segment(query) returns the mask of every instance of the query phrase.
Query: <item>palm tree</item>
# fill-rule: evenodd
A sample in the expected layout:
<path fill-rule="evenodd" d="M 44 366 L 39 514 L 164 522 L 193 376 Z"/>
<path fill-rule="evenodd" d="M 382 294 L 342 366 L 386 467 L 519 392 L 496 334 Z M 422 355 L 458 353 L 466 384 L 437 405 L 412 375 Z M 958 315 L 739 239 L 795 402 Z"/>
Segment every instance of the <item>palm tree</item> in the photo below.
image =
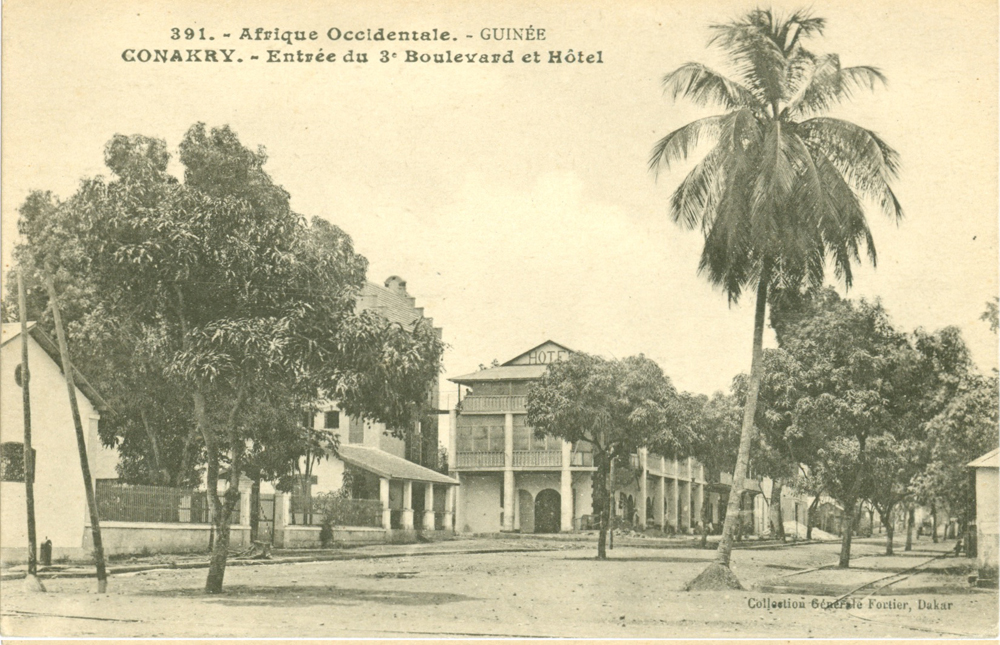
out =
<path fill-rule="evenodd" d="M 671 196 L 670 213 L 675 222 L 689 229 L 699 227 L 706 239 L 698 270 L 726 292 L 730 303 L 736 302 L 746 288 L 756 288 L 752 365 L 733 486 L 716 561 L 688 587 L 741 586 L 729 567 L 738 503 L 745 479 L 762 370 L 762 341 L 769 290 L 822 284 L 827 259 L 848 288 L 852 282 L 852 263 L 860 261 L 863 246 L 874 266 L 876 253 L 862 200 L 869 200 L 898 222 L 903 212 L 889 185 L 897 171 L 898 154 L 872 132 L 847 121 L 820 115 L 861 90 L 874 90 L 886 78 L 874 67 L 841 67 L 838 55 L 815 55 L 803 47 L 803 41 L 822 32 L 826 22 L 801 10 L 784 19 L 758 8 L 736 21 L 711 27 L 715 34 L 709 43 L 723 47 L 736 71 L 734 81 L 699 63 L 687 63 L 664 77 L 665 90 L 674 99 L 684 97 L 699 105 L 720 106 L 725 112 L 694 121 L 665 136 L 654 147 L 649 164 L 653 172 L 707 150 Z"/>

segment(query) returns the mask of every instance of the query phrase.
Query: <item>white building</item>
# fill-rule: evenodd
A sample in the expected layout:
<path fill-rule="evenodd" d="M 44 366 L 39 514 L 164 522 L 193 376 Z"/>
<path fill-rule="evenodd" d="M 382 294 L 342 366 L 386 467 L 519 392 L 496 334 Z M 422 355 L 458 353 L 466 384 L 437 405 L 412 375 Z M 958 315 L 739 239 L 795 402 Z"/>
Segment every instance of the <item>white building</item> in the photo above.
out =
<path fill-rule="evenodd" d="M 29 323 L 29 356 L 32 442 L 35 458 L 34 501 L 38 544 L 48 539 L 52 541 L 54 557 L 82 557 L 89 553 L 91 541 L 88 511 L 75 431 L 64 377 L 61 369 L 57 344 L 33 324 Z M 27 559 L 27 531 L 25 489 L 23 477 L 23 394 L 15 375 L 21 362 L 20 324 L 3 324 L 0 340 L 0 447 L 4 464 L 0 489 L 0 556 L 5 561 Z M 118 451 L 102 446 L 98 434 L 100 411 L 106 408 L 104 401 L 80 373 L 75 371 L 77 398 L 84 429 L 92 479 L 117 479 Z"/>
<path fill-rule="evenodd" d="M 543 375 L 549 363 L 567 359 L 573 350 L 548 340 L 501 365 L 450 379 L 469 390 L 450 414 L 450 468 L 461 484 L 456 512 L 456 531 L 482 533 L 509 531 L 545 533 L 585 529 L 593 525 L 592 490 L 593 456 L 589 442 L 570 443 L 551 436 L 538 439 L 526 421 L 526 403 L 529 384 Z M 691 533 L 700 521 L 705 494 L 704 468 L 693 458 L 652 454 L 644 449 L 631 458 L 636 477 L 622 482 L 613 490 L 615 514 L 641 527 L 652 526 L 670 532 Z"/>
<path fill-rule="evenodd" d="M 977 564 L 980 580 L 995 585 L 998 578 L 998 555 L 1000 555 L 1000 505 L 1000 449 L 995 449 L 970 463 L 968 467 L 975 468 L 976 523 L 977 533 Z"/>

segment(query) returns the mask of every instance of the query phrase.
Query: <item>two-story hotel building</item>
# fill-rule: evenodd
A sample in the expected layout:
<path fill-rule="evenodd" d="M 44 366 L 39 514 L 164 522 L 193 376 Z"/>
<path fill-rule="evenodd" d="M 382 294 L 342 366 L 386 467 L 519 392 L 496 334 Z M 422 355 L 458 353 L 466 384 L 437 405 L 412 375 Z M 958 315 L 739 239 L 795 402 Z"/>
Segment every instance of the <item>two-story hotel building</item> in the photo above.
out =
<path fill-rule="evenodd" d="M 588 528 L 591 522 L 593 461 L 591 445 L 587 442 L 570 443 L 551 436 L 537 438 L 526 420 L 526 402 L 530 383 L 542 376 L 550 363 L 566 359 L 573 351 L 550 340 L 500 365 L 450 379 L 467 390 L 454 410 L 450 411 L 449 465 L 453 476 L 459 480 L 455 522 L 455 531 L 473 533 L 514 532 L 564 532 Z M 644 449 L 631 458 L 636 477 L 618 483 L 613 492 L 615 513 L 640 526 L 652 526 L 669 531 L 689 532 L 699 523 L 705 494 L 704 468 L 693 458 L 655 455 Z"/>

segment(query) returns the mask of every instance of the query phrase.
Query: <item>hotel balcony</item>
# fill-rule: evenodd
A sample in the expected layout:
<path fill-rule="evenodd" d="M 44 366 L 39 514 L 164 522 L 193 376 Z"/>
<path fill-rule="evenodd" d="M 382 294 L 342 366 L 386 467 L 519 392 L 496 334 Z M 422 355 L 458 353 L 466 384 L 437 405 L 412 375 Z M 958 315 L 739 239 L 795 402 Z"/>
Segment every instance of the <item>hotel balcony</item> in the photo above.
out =
<path fill-rule="evenodd" d="M 533 469 L 560 470 L 562 463 L 562 451 L 544 450 L 515 450 L 512 454 L 512 466 L 516 469 Z M 455 466 L 456 470 L 499 470 L 504 468 L 504 453 L 500 451 L 461 451 L 456 453 Z M 593 468 L 592 452 L 576 452 L 571 455 L 570 466 L 574 468 Z"/>
<path fill-rule="evenodd" d="M 460 407 L 462 415 L 475 414 L 526 413 L 526 395 L 479 396 L 471 395 L 466 397 L 461 402 Z"/>

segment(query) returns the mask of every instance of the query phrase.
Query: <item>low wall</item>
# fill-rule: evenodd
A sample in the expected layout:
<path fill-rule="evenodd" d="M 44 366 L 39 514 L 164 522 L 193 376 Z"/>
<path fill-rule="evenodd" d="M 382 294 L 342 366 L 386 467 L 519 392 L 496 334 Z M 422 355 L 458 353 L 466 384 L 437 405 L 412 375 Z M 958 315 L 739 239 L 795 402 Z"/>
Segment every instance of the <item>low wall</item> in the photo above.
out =
<path fill-rule="evenodd" d="M 204 552 L 208 550 L 212 528 L 212 524 L 119 522 L 101 522 L 102 541 L 106 555 L 150 553 L 171 553 Z M 230 528 L 230 548 L 247 548 L 250 544 L 250 527 L 246 525 L 235 525 Z M 89 526 L 85 529 L 83 549 L 86 553 L 93 549 L 91 532 Z"/>
<path fill-rule="evenodd" d="M 341 527 L 333 529 L 333 534 L 331 546 L 341 546 L 380 543 L 415 543 L 418 539 L 418 534 L 441 539 L 453 536 L 454 532 L 450 530 L 422 531 L 402 529 L 396 529 L 388 530 L 380 528 L 358 527 Z M 291 549 L 296 548 L 318 548 L 322 546 L 320 539 L 321 526 L 298 526 L 292 525 L 284 527 L 284 540 L 281 548 Z"/>

